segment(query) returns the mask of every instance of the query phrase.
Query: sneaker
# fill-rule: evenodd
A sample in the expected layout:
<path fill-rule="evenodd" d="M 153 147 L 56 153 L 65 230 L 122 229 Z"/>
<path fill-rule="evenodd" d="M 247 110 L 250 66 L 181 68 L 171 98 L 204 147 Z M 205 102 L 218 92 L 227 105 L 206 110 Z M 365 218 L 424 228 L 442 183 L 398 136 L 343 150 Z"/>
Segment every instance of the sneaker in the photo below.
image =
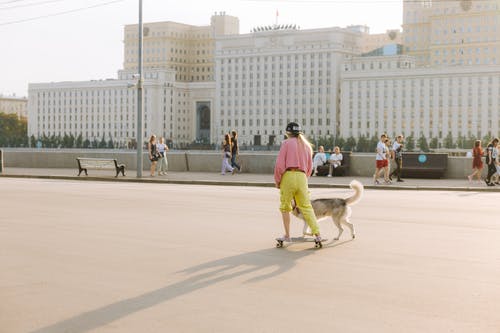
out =
<path fill-rule="evenodd" d="M 374 185 L 379 185 L 380 183 L 378 180 L 374 180 Z"/>
<path fill-rule="evenodd" d="M 291 241 L 290 237 L 287 237 L 284 235 L 275 239 L 278 241 L 286 242 L 290 242 Z"/>
<path fill-rule="evenodd" d="M 233 168 L 232 173 L 231 171 L 232 175 L 235 175 L 237 170 L 236 168 Z"/>
<path fill-rule="evenodd" d="M 332 175 L 328 174 L 327 177 L 332 177 Z"/>
<path fill-rule="evenodd" d="M 495 186 L 495 184 L 490 182 L 491 183 L 487 183 L 487 186 Z"/>
<path fill-rule="evenodd" d="M 404 180 L 400 179 L 398 179 L 397 182 L 404 182 Z"/>
<path fill-rule="evenodd" d="M 322 240 L 321 236 L 315 236 L 314 240 L 316 241 L 314 242 L 321 242 Z"/>
<path fill-rule="evenodd" d="M 384 180 L 384 184 L 388 185 L 393 183 L 389 180 Z"/>
<path fill-rule="evenodd" d="M 472 177 L 470 175 L 467 177 L 470 184 L 472 181 Z"/>

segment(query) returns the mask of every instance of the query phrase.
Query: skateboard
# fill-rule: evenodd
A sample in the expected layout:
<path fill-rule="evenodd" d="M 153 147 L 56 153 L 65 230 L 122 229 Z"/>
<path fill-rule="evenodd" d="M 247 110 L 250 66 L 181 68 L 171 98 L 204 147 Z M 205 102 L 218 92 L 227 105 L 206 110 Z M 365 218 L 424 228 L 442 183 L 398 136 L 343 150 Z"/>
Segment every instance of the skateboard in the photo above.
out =
<path fill-rule="evenodd" d="M 294 243 L 315 242 L 315 248 L 322 248 L 323 246 L 322 242 L 329 240 L 327 239 L 321 239 L 321 241 L 316 241 L 315 238 L 307 237 L 291 237 L 289 242 L 286 242 L 277 238 L 276 239 L 277 242 L 276 245 L 277 248 L 283 248 L 285 245 L 287 243 L 289 244 Z"/>

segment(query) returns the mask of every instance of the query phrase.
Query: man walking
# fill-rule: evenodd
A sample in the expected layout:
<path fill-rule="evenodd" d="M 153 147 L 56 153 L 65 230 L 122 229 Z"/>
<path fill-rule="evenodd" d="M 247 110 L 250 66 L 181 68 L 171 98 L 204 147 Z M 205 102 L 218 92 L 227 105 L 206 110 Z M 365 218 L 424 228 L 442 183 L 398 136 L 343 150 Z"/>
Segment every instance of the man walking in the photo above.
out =
<path fill-rule="evenodd" d="M 237 168 L 240 173 L 241 171 L 241 165 L 237 164 L 236 159 L 236 158 L 239 153 L 238 140 L 237 141 L 238 136 L 236 131 L 234 130 L 232 130 L 231 135 L 231 143 L 232 141 L 231 150 L 231 165 L 233 168 Z"/>
<path fill-rule="evenodd" d="M 376 148 L 376 170 L 374 176 L 374 184 L 376 185 L 380 184 L 379 179 L 378 181 L 379 174 L 382 169 L 384 170 L 384 180 L 386 184 L 390 184 L 388 172 L 387 146 L 386 146 L 385 142 L 387 138 L 387 134 L 382 134 Z"/>
<path fill-rule="evenodd" d="M 404 182 L 401 178 L 402 166 L 402 155 L 403 143 L 404 139 L 403 135 L 398 135 L 393 145 L 393 151 L 392 149 L 393 154 L 392 158 L 394 159 L 396 165 L 396 169 L 390 174 L 389 179 L 392 180 L 392 176 L 396 175 L 397 177 L 397 181 L 400 182 Z"/>

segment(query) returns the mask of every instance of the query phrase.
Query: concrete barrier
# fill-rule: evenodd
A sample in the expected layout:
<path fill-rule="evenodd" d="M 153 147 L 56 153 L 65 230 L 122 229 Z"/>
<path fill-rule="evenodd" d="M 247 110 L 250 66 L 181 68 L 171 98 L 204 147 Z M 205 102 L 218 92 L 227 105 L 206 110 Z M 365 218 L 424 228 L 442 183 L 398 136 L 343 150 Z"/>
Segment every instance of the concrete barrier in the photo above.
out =
<path fill-rule="evenodd" d="M 125 164 L 127 170 L 136 170 L 136 151 L 116 150 L 106 150 L 46 149 L 25 149 L 3 148 L 0 160 L 5 168 L 11 167 L 28 168 L 73 168 L 77 169 L 76 157 L 116 158 L 119 163 Z M 221 172 L 222 153 L 217 151 L 172 151 L 167 152 L 169 171 Z M 277 152 L 262 152 L 242 151 L 238 159 L 242 166 L 244 172 L 262 174 L 273 174 Z M 350 177 L 358 176 L 369 177 L 373 175 L 375 168 L 375 154 L 363 153 L 352 153 L 350 161 Z M 448 158 L 448 167 L 445 174 L 445 178 L 456 179 L 465 179 L 467 175 L 471 173 L 472 158 L 452 156 Z M 143 156 L 143 164 L 144 170 L 148 170 L 151 165 L 146 151 Z"/>

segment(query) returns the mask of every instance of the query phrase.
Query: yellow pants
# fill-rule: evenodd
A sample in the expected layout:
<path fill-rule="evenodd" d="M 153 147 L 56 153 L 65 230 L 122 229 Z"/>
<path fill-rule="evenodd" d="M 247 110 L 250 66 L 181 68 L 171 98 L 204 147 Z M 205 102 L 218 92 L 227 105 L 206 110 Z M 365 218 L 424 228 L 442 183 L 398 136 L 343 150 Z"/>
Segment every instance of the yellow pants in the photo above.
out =
<path fill-rule="evenodd" d="M 280 210 L 283 212 L 291 212 L 292 210 L 291 200 L 295 198 L 296 205 L 300 210 L 306 222 L 310 228 L 313 234 L 319 234 L 319 229 L 315 215 L 310 201 L 306 174 L 299 171 L 286 171 L 283 175 L 280 184 Z"/>

